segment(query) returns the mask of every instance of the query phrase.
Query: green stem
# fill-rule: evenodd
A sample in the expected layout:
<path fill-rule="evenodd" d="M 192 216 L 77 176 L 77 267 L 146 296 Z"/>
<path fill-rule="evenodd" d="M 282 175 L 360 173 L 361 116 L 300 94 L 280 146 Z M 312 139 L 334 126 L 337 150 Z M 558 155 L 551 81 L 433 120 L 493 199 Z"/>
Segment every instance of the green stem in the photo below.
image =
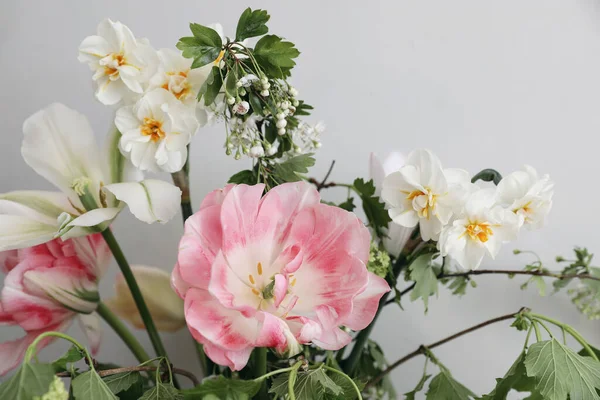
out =
<path fill-rule="evenodd" d="M 73 338 L 65 334 L 58 332 L 51 331 L 43 333 L 36 338 L 27 349 L 24 358 L 24 362 L 29 362 L 36 353 L 36 349 L 38 345 L 44 338 L 51 337 L 57 337 L 70 342 L 78 348 L 80 352 L 84 353 L 88 361 L 89 365 L 92 370 L 95 370 L 93 358 L 92 358 L 87 349 L 78 342 Z"/>
<path fill-rule="evenodd" d="M 132 295 L 145 326 L 157 356 L 168 357 L 165 349 L 152 318 L 150 313 L 134 275 L 128 262 L 111 230 L 106 228 L 102 234 L 116 261 L 123 275 Z"/>
<path fill-rule="evenodd" d="M 343 376 L 351 383 L 354 388 L 356 393 L 359 400 L 362 400 L 362 396 L 360 390 L 352 378 L 343 372 L 331 367 L 324 365 L 323 367 L 329 371 Z"/>
<path fill-rule="evenodd" d="M 300 361 L 290 367 L 276 370 L 265 374 L 254 379 L 255 382 L 261 382 L 272 376 L 287 372 L 289 372 L 295 369 L 298 369 L 302 363 L 302 361 Z"/>
<path fill-rule="evenodd" d="M 593 350 L 590 347 L 587 342 L 580 333 L 570 326 L 559 321 L 543 315 L 533 313 L 529 313 L 529 316 L 532 318 L 541 320 L 546 321 L 563 329 L 579 342 L 590 356 L 597 361 L 600 361 Z"/>
<path fill-rule="evenodd" d="M 131 332 L 125 325 L 104 303 L 100 302 L 96 311 L 118 335 L 132 352 L 138 361 L 142 363 L 147 361 L 151 358 L 149 356 L 139 342 Z"/>
<path fill-rule="evenodd" d="M 542 340 L 542 338 L 541 333 L 538 326 L 537 322 L 532 320 L 532 322 L 531 322 L 535 332 L 537 342 L 543 341 Z"/>
<path fill-rule="evenodd" d="M 254 350 L 253 359 L 254 357 L 254 372 L 257 378 L 266 375 L 267 371 L 267 347 L 259 347 Z M 260 390 L 258 394 L 258 398 L 262 400 L 268 400 L 268 391 L 265 380 L 263 380 L 261 386 Z"/>

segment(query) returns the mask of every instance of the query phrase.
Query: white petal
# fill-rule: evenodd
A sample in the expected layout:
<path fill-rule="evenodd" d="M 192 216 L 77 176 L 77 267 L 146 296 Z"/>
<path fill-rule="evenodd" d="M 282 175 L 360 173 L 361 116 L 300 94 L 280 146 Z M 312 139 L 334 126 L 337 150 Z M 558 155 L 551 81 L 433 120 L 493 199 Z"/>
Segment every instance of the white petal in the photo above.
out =
<path fill-rule="evenodd" d="M 447 185 L 440 161 L 432 152 L 426 149 L 420 149 L 418 150 L 412 151 L 408 158 L 407 164 L 415 166 L 419 171 L 420 176 L 419 179 L 419 183 L 423 186 L 427 186 L 435 193 L 445 193 L 447 189 Z"/>
<path fill-rule="evenodd" d="M 104 105 L 113 105 L 118 103 L 124 98 L 129 97 L 129 90 L 127 87 L 120 79 L 116 80 L 110 80 L 106 75 L 98 80 L 98 87 L 95 93 L 96 98 Z"/>
<path fill-rule="evenodd" d="M 78 314 L 78 320 L 81 328 L 84 332 L 88 340 L 89 345 L 93 354 L 96 355 L 99 349 L 102 337 L 102 333 L 101 322 L 99 316 L 95 313 L 90 314 Z"/>
<path fill-rule="evenodd" d="M 107 190 L 114 194 L 118 199 L 126 203 L 129 207 L 131 212 L 140 220 L 149 223 L 159 222 L 164 223 L 168 222 L 178 211 L 181 199 L 181 190 L 172 184 L 158 180 L 146 180 L 139 182 L 133 182 L 113 184 L 104 187 Z"/>
<path fill-rule="evenodd" d="M 375 194 L 376 196 L 380 196 L 383 183 L 383 181 L 386 175 L 381 162 L 375 153 L 371 153 L 369 163 L 369 175 L 371 179 L 372 179 L 376 189 Z"/>
<path fill-rule="evenodd" d="M 5 200 L 9 202 L 0 202 L 0 214 L 22 214 L 13 208 L 12 204 L 17 203 L 48 218 L 42 221 L 50 223 L 55 223 L 57 218 L 64 212 L 73 214 L 77 214 L 77 210 L 74 209 L 68 198 L 65 194 L 59 192 L 39 191 L 14 191 L 0 195 L 0 200 Z M 26 211 L 23 207 L 21 211 Z"/>
<path fill-rule="evenodd" d="M 409 240 L 414 228 L 406 227 L 393 222 L 389 223 L 389 228 L 383 239 L 383 243 L 385 248 L 389 253 L 395 257 L 398 257 L 408 240 Z"/>
<path fill-rule="evenodd" d="M 104 222 L 110 222 L 117 216 L 121 209 L 117 207 L 113 207 L 111 208 L 100 208 L 89 211 L 76 218 L 70 222 L 67 226 L 92 227 L 103 223 Z"/>
<path fill-rule="evenodd" d="M 58 228 L 56 224 L 52 225 L 42 223 L 37 220 L 22 216 L 16 215 L 0 215 L 0 251 L 10 250 L 29 247 L 44 243 L 53 239 L 54 235 Z"/>
<path fill-rule="evenodd" d="M 71 188 L 73 180 L 85 177 L 92 179 L 91 193 L 98 193 L 99 183 L 103 180 L 103 176 L 99 158 L 99 150 L 96 144 L 90 124 L 85 116 L 59 103 L 55 103 L 27 118 L 23 126 L 24 138 L 21 150 L 23 157 L 29 166 L 68 195 L 72 199 L 78 199 L 77 195 Z"/>
<path fill-rule="evenodd" d="M 389 214 L 391 219 L 396 223 L 402 226 L 411 228 L 416 226 L 419 222 L 419 218 L 417 212 L 411 209 L 403 211 L 397 208 L 389 209 Z"/>
<path fill-rule="evenodd" d="M 425 218 L 420 218 L 419 221 L 420 232 L 421 236 L 424 241 L 433 240 L 438 240 L 441 231 L 443 226 L 440 220 L 435 217 L 429 219 Z"/>

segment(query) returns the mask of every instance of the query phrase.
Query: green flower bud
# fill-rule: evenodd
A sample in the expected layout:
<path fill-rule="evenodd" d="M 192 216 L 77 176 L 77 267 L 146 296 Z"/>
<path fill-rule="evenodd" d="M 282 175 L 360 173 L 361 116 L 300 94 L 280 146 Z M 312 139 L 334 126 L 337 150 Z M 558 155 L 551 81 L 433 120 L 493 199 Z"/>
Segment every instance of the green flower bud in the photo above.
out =
<path fill-rule="evenodd" d="M 387 276 L 390 266 L 390 257 L 388 253 L 379 249 L 377 245 L 373 241 L 371 244 L 368 264 L 367 265 L 367 269 L 371 272 L 380 277 L 384 278 Z"/>
<path fill-rule="evenodd" d="M 49 391 L 45 394 L 40 397 L 35 395 L 32 400 L 68 400 L 69 394 L 65 387 L 63 381 L 59 378 L 55 376 L 49 387 Z"/>

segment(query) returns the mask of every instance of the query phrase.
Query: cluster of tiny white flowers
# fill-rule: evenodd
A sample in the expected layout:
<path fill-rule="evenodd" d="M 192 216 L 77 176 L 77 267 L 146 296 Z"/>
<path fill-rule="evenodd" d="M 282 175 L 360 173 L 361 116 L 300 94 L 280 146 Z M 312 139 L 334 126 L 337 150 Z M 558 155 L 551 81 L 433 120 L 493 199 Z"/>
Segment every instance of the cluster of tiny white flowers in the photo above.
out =
<path fill-rule="evenodd" d="M 293 138 L 294 148 L 294 152 L 298 154 L 313 152 L 321 147 L 321 134 L 325 131 L 326 127 L 324 123 L 320 121 L 313 126 L 302 121 L 291 133 Z"/>

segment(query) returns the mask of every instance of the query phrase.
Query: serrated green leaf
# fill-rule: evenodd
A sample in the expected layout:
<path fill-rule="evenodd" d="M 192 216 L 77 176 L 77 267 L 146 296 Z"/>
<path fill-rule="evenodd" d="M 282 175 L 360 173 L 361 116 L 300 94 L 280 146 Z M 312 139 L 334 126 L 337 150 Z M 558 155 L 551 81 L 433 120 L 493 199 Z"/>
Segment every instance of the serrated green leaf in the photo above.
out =
<path fill-rule="evenodd" d="M 237 400 L 247 400 L 252 398 L 260 389 L 261 383 L 250 380 L 228 379 L 221 375 L 219 376 L 205 379 L 201 384 L 192 389 L 182 391 L 185 399 L 195 400 L 196 399 L 203 399 L 207 396 L 212 395 L 220 399 Z"/>
<path fill-rule="evenodd" d="M 282 163 L 274 165 L 272 174 L 279 182 L 279 183 L 300 181 L 302 178 L 300 174 L 306 173 L 308 172 L 308 168 L 314 165 L 315 161 L 311 154 L 303 154 L 291 158 Z"/>
<path fill-rule="evenodd" d="M 0 384 L 0 399 L 23 400 L 30 400 L 35 396 L 41 396 L 47 392 L 54 378 L 54 367 L 49 364 L 41 364 L 23 363 L 13 376 L 4 382 Z"/>
<path fill-rule="evenodd" d="M 157 382 L 155 387 L 145 392 L 139 400 L 184 400 L 184 395 L 178 390 L 170 384 L 166 384 L 159 382 Z"/>
<path fill-rule="evenodd" d="M 313 110 L 315 108 L 314 107 L 310 105 L 305 103 L 304 101 L 300 100 L 295 112 L 294 113 L 295 116 L 306 116 L 310 115 L 310 114 L 309 110 Z"/>
<path fill-rule="evenodd" d="M 330 392 L 325 392 L 323 395 L 323 400 L 354 400 L 358 398 L 358 396 L 354 387 L 350 381 L 341 375 L 333 373 L 334 374 L 328 374 L 332 381 L 342 389 L 341 393 L 336 395 Z M 360 381 L 354 380 L 354 382 L 361 391 L 364 387 L 366 384 Z"/>
<path fill-rule="evenodd" d="M 462 296 L 466 294 L 466 289 L 470 281 L 467 277 L 460 276 L 458 277 L 454 277 L 448 280 L 449 283 L 447 287 L 450 291 L 451 290 L 453 295 Z"/>
<path fill-rule="evenodd" d="M 255 10 L 247 8 L 241 15 L 236 28 L 236 41 L 242 41 L 248 38 L 264 35 L 268 32 L 268 28 L 266 25 L 270 18 L 267 11 L 259 9 Z"/>
<path fill-rule="evenodd" d="M 356 207 L 354 203 L 354 198 L 350 197 L 344 201 L 337 206 L 345 210 L 352 212 Z"/>
<path fill-rule="evenodd" d="M 103 379 L 106 384 L 113 393 L 117 394 L 121 392 L 126 391 L 135 385 L 138 385 L 142 383 L 142 379 L 140 373 L 135 371 L 131 371 L 129 372 L 121 373 L 108 376 Z"/>
<path fill-rule="evenodd" d="M 265 35 L 256 44 L 254 50 L 254 57 L 262 69 L 266 72 L 268 76 L 275 78 L 283 79 L 290 76 L 290 71 L 295 65 L 293 59 L 298 57 L 300 53 L 291 42 L 284 41 L 279 37 L 275 35 Z"/>
<path fill-rule="evenodd" d="M 471 180 L 472 183 L 474 183 L 478 181 L 478 180 L 482 180 L 488 182 L 493 182 L 497 186 L 502 179 L 502 175 L 497 171 L 493 169 L 484 169 L 475 175 Z"/>
<path fill-rule="evenodd" d="M 84 358 L 84 356 L 81 352 L 77 347 L 73 345 L 69 348 L 65 354 L 53 362 L 52 365 L 57 373 L 60 372 L 67 371 L 67 364 L 77 362 Z"/>
<path fill-rule="evenodd" d="M 535 380 L 532 378 L 527 376 L 526 370 L 524 362 L 526 357 L 526 353 L 524 350 L 518 357 L 503 378 L 496 379 L 497 382 L 495 387 L 492 392 L 481 397 L 481 400 L 504 400 L 509 392 L 513 389 L 519 391 L 523 391 L 530 392 L 535 390 Z"/>
<path fill-rule="evenodd" d="M 341 396 L 345 394 L 344 388 L 337 383 L 332 378 L 328 376 L 322 368 L 318 368 L 306 371 L 299 371 L 297 375 L 296 380 L 293 386 L 295 395 L 297 400 L 323 400 L 325 395 L 329 394 L 333 396 Z M 286 396 L 288 393 L 288 382 L 291 376 L 288 373 L 277 376 L 273 381 L 269 392 L 278 397 Z M 338 397 L 327 397 L 329 399 Z M 339 397 L 341 400 L 346 397 Z"/>
<path fill-rule="evenodd" d="M 375 187 L 372 179 L 366 182 L 361 178 L 359 178 L 354 181 L 353 185 L 357 192 L 358 192 L 362 202 L 363 209 L 371 227 L 375 230 L 378 236 L 383 236 L 382 229 L 387 227 L 389 222 L 391 221 L 388 212 L 385 208 L 385 204 L 381 201 L 379 197 L 375 195 Z"/>
<path fill-rule="evenodd" d="M 434 377 L 431 382 L 428 390 L 426 394 L 426 400 L 465 400 L 476 397 L 476 395 L 459 382 L 455 380 L 445 368 L 442 368 L 439 374 Z"/>
<path fill-rule="evenodd" d="M 405 400 L 414 400 L 415 398 L 416 393 L 417 393 L 423 390 L 424 386 L 427 381 L 431 376 L 432 375 L 423 374 L 420 380 L 417 385 L 412 391 L 405 393 L 404 392 L 405 398 Z"/>
<path fill-rule="evenodd" d="M 411 263 L 409 267 L 410 275 L 411 280 L 415 281 L 415 285 L 410 296 L 411 301 L 414 301 L 422 297 L 426 311 L 428 307 L 428 301 L 430 296 L 437 295 L 438 291 L 438 281 L 433 266 L 433 254 L 425 254 L 420 256 Z"/>
<path fill-rule="evenodd" d="M 536 388 L 545 399 L 552 400 L 561 400 L 566 399 L 568 394 L 572 400 L 585 400 L 600 399 L 596 391 L 600 386 L 600 363 L 590 357 L 582 357 L 553 338 L 553 339 L 536 343 L 529 348 L 525 361 L 527 375 L 536 379 Z"/>
<path fill-rule="evenodd" d="M 75 400 L 119 400 L 112 392 L 96 371 L 91 370 L 77 376 L 72 382 L 73 392 Z"/>
<path fill-rule="evenodd" d="M 282 374 L 276 375 L 272 381 L 271 385 L 269 389 L 269 393 L 273 393 L 276 398 L 284 397 L 284 396 L 288 395 L 288 391 L 289 373 L 284 373 Z"/>
<path fill-rule="evenodd" d="M 239 184 L 243 184 L 254 185 L 257 181 L 257 177 L 255 171 L 251 170 L 242 170 L 229 178 L 228 183 Z"/>
<path fill-rule="evenodd" d="M 194 36 L 181 38 L 177 44 L 177 48 L 181 50 L 184 57 L 189 58 L 193 58 L 192 68 L 198 68 L 213 62 L 218 58 L 222 48 L 222 41 L 219 35 L 215 30 L 199 24 L 191 23 L 190 28 Z"/>
<path fill-rule="evenodd" d="M 213 66 L 206 80 L 200 89 L 197 98 L 199 102 L 204 97 L 204 104 L 207 106 L 211 105 L 214 102 L 222 87 L 223 83 L 219 67 Z"/>

